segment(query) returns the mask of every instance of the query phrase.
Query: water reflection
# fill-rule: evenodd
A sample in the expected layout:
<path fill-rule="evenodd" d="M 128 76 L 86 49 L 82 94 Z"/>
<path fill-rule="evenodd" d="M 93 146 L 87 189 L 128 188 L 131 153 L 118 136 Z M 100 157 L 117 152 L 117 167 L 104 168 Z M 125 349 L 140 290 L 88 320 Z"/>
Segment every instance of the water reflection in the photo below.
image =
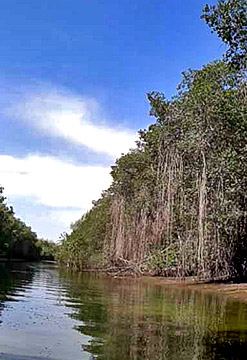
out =
<path fill-rule="evenodd" d="M 3 309 L 1 315 L 2 323 L 0 327 L 0 359 L 17 360 L 22 360 L 26 359 L 35 360 L 41 360 L 50 359 L 57 360 L 70 359 L 77 360 L 90 359 L 90 355 L 83 351 L 81 344 L 88 341 L 86 336 L 82 337 L 80 333 L 72 329 L 76 322 L 68 317 L 67 313 L 70 313 L 61 300 L 65 293 L 63 283 L 59 279 L 56 267 L 48 265 L 36 264 L 11 264 L 11 266 L 4 265 L 0 270 L 2 301 Z"/>
<path fill-rule="evenodd" d="M 13 301 L 18 300 L 14 297 L 18 297 L 24 296 L 22 293 L 28 286 L 32 281 L 33 275 L 34 273 L 32 265 L 28 266 L 22 263 L 0 263 L 0 309 L 4 309 L 4 303 L 7 301 Z M 1 315 L 1 310 L 0 311 L 0 317 Z"/>
<path fill-rule="evenodd" d="M 59 270 L 52 265 L 42 264 L 17 264 L 9 266 L 0 264 L 0 322 L 0 359 L 45 359 L 76 360 L 89 359 L 110 360 L 138 360 L 147 359 L 182 360 L 246 359 L 247 349 L 247 305 L 227 298 L 179 288 L 172 285 L 166 287 L 136 279 L 116 279 L 90 274 L 73 274 L 66 270 Z"/>
<path fill-rule="evenodd" d="M 88 351 L 102 360 L 125 359 L 220 359 L 246 359 L 247 329 L 247 308 L 245 304 L 230 301 L 223 297 L 179 289 L 144 283 L 138 280 L 112 279 L 90 275 L 76 275 L 67 290 L 70 297 L 80 299 L 81 304 L 74 307 L 75 311 L 70 315 L 75 319 L 79 320 L 83 323 L 75 328 L 82 333 L 92 336 L 91 345 L 83 347 Z M 65 278 L 72 275 L 62 272 L 60 277 Z"/>

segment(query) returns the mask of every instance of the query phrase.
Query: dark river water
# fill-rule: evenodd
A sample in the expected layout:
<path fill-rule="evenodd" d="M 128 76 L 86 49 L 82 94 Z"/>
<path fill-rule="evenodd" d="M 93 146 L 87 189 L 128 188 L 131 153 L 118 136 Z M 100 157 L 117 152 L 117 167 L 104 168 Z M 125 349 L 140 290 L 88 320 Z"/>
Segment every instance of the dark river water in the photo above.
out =
<path fill-rule="evenodd" d="M 91 274 L 72 274 L 66 270 L 62 270 L 51 264 L 18 264 L 0 264 L 0 359 L 11 360 L 37 360 L 46 359 L 77 360 L 88 359 L 121 360 L 162 359 L 173 360 L 247 359 L 247 305 L 237 301 L 233 301 L 223 296 L 211 295 L 200 292 L 177 288 L 173 285 L 163 286 L 152 281 L 148 283 L 137 279 L 117 279 Z"/>

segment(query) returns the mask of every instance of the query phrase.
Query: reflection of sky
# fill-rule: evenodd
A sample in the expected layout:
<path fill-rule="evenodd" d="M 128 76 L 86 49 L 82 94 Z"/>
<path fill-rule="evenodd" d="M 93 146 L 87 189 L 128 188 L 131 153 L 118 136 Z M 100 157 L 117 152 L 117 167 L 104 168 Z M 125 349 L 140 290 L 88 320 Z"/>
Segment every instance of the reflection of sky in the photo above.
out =
<path fill-rule="evenodd" d="M 50 271 L 45 272 L 35 273 L 32 283 L 15 292 L 9 301 L 5 302 L 5 307 L 1 317 L 2 323 L 0 327 L 0 360 L 4 355 L 4 359 L 19 360 L 18 356 L 28 359 L 28 357 L 35 359 L 38 357 L 57 360 L 58 359 L 85 360 L 90 358 L 89 354 L 83 352 L 82 345 L 87 343 L 91 338 L 83 335 L 72 329 L 74 326 L 80 324 L 76 320 L 72 320 L 68 315 L 70 309 L 66 308 L 63 301 L 65 293 L 59 284 L 57 279 L 53 277 L 54 273 Z"/>
<path fill-rule="evenodd" d="M 200 17 L 205 0 L 192 1 L 108 0 L 73 1 L 63 0 L 21 1 L 9 0 L 0 3 L 1 20 L 0 31 L 1 54 L 0 63 L 0 181 L 15 208 L 17 215 L 34 228 L 39 236 L 58 239 L 60 233 L 69 230 L 70 222 L 78 219 L 91 205 L 91 201 L 98 198 L 102 190 L 110 185 L 109 169 L 119 155 L 133 145 L 138 129 L 147 127 L 153 120 L 148 116 L 149 108 L 145 95 L 150 90 L 164 91 L 168 98 L 174 94 L 181 77 L 180 73 L 188 68 L 198 68 L 221 55 L 224 49 L 215 36 L 211 34 Z M 73 198 L 77 196 L 81 204 L 75 209 L 70 204 L 62 205 L 56 201 L 66 194 Z M 3 155 L 8 155 L 12 173 L 7 176 Z M 89 165 L 95 169 L 94 174 L 85 167 Z M 50 160 L 54 160 L 52 168 L 48 166 Z M 30 164 L 32 172 L 25 171 Z M 50 199 L 48 204 L 44 194 Z M 35 156 L 34 163 L 29 160 Z"/>

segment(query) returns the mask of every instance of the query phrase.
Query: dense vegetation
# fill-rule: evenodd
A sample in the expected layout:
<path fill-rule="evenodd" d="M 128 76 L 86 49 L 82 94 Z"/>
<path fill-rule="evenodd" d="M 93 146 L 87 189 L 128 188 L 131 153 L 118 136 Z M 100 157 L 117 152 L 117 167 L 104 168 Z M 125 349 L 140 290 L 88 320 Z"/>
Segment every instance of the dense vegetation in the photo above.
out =
<path fill-rule="evenodd" d="M 38 241 L 36 243 L 36 247 L 38 250 L 40 259 L 43 260 L 49 260 L 54 261 L 56 255 L 57 247 L 56 243 L 52 242 L 54 241 L 43 239 L 38 239 Z"/>
<path fill-rule="evenodd" d="M 213 7 L 205 6 L 203 17 L 229 47 L 224 60 L 208 64 L 200 70 L 189 70 L 183 73 L 183 77 L 177 93 L 171 100 L 167 100 L 163 94 L 151 91 L 147 96 L 151 106 L 151 115 L 155 117 L 155 122 L 146 130 L 140 130 L 136 148 L 118 159 L 112 169 L 112 184 L 93 205 L 92 209 L 73 225 L 71 235 L 64 235 L 58 255 L 59 261 L 77 269 L 81 269 L 93 264 L 112 266 L 125 266 L 139 271 L 152 270 L 157 274 L 183 276 L 195 276 L 207 278 L 226 278 L 247 275 L 247 166 L 246 162 L 247 148 L 247 93 L 246 70 L 247 38 L 246 32 L 247 22 L 246 1 L 220 1 Z"/>
<path fill-rule="evenodd" d="M 10 259 L 15 258 L 19 259 L 32 260 L 46 259 L 49 260 L 54 259 L 54 257 L 56 246 L 55 244 L 47 240 L 38 240 L 36 233 L 32 231 L 31 227 L 28 226 L 22 221 L 15 216 L 13 208 L 8 206 L 6 202 L 6 199 L 3 194 L 3 189 L 4 188 L 0 187 L 0 257 Z"/>
<path fill-rule="evenodd" d="M 236 68 L 239 69 L 247 66 L 247 0 L 219 0 L 217 6 L 210 6 L 206 5 L 202 17 L 211 29 L 217 33 L 217 34 L 228 47 L 227 51 L 225 55 L 225 60 L 230 63 Z"/>
<path fill-rule="evenodd" d="M 6 199 L 3 195 L 3 189 L 4 188 L 0 187 L 0 254 L 8 258 L 14 257 L 18 258 L 35 259 L 39 259 L 39 253 L 36 247 L 37 235 L 22 221 L 14 216 L 14 212 L 12 207 L 9 207 L 6 203 Z"/>

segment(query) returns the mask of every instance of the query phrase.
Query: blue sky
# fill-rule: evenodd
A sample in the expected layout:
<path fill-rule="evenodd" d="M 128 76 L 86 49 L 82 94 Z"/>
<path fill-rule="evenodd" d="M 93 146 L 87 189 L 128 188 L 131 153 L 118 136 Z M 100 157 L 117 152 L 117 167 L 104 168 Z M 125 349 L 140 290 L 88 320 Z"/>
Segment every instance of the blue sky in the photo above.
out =
<path fill-rule="evenodd" d="M 100 194 L 110 183 L 109 169 L 119 155 L 134 145 L 138 129 L 147 127 L 154 120 L 148 116 L 149 106 L 144 94 L 152 90 L 162 91 L 169 97 L 174 94 L 181 77 L 181 72 L 189 68 L 199 68 L 204 64 L 220 57 L 224 50 L 223 45 L 209 30 L 199 16 L 206 1 L 195 0 L 60 0 L 9 0 L 0 3 L 1 20 L 0 25 L 0 119 L 1 123 L 0 140 L 0 183 L 19 217 L 32 226 L 39 236 L 56 240 L 63 231 L 68 231 L 70 223 L 80 217 L 91 205 L 91 201 L 98 198 Z"/>

